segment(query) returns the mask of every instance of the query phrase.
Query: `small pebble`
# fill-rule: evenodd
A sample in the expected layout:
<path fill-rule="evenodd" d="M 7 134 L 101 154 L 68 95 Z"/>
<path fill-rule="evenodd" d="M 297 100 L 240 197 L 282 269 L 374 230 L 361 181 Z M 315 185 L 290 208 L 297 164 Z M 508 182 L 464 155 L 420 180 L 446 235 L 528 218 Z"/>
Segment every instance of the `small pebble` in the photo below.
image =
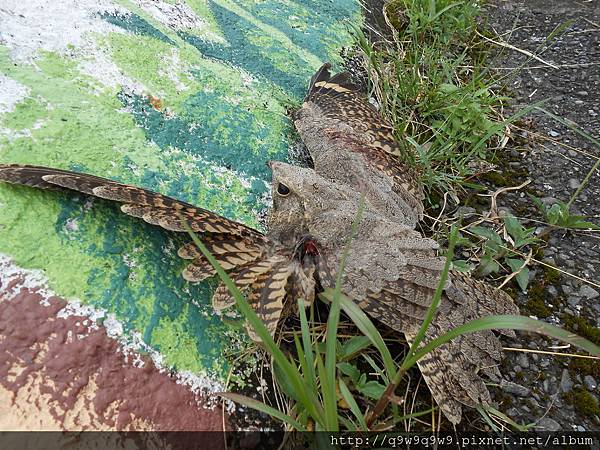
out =
<path fill-rule="evenodd" d="M 548 196 L 549 197 L 544 197 L 540 199 L 542 203 L 546 206 L 550 206 L 556 203 L 558 203 L 558 201 L 556 198 Z"/>
<path fill-rule="evenodd" d="M 580 184 L 580 183 L 577 179 L 571 178 L 568 180 L 568 184 L 571 189 L 575 189 L 579 188 Z"/>
<path fill-rule="evenodd" d="M 587 389 L 591 391 L 596 389 L 597 387 L 597 383 L 595 379 L 590 375 L 586 375 L 583 380 L 584 383 Z"/>
<path fill-rule="evenodd" d="M 525 369 L 529 368 L 529 361 L 527 355 L 524 353 L 520 353 L 520 354 L 517 358 L 518 365 Z"/>
<path fill-rule="evenodd" d="M 559 387 L 561 392 L 566 392 L 570 391 L 573 387 L 573 381 L 572 381 L 568 370 L 567 369 L 563 369 L 561 377 L 561 379 Z"/>
<path fill-rule="evenodd" d="M 579 291 L 579 295 L 586 298 L 591 300 L 592 299 L 598 298 L 600 295 L 600 293 L 587 284 L 586 284 L 581 287 Z"/>
<path fill-rule="evenodd" d="M 508 417 L 515 418 L 520 415 L 520 411 L 513 407 L 509 409 L 506 412 L 508 416 Z"/>
<path fill-rule="evenodd" d="M 562 285 L 562 290 L 564 294 L 568 295 L 572 293 L 573 291 L 572 287 L 568 285 Z"/>
<path fill-rule="evenodd" d="M 550 365 L 550 361 L 547 359 L 542 359 L 540 362 L 540 366 L 543 368 L 545 368 L 549 366 Z"/>
<path fill-rule="evenodd" d="M 560 133 L 554 130 L 551 130 L 547 133 L 552 137 L 556 137 L 560 136 Z"/>
<path fill-rule="evenodd" d="M 501 381 L 500 387 L 505 391 L 512 394 L 522 397 L 528 396 L 531 392 L 530 388 L 525 387 L 513 382 L 509 382 L 504 380 Z"/>
<path fill-rule="evenodd" d="M 534 428 L 537 431 L 544 431 L 555 432 L 560 430 L 561 428 L 559 424 L 554 420 L 548 417 L 544 417 L 538 421 Z"/>

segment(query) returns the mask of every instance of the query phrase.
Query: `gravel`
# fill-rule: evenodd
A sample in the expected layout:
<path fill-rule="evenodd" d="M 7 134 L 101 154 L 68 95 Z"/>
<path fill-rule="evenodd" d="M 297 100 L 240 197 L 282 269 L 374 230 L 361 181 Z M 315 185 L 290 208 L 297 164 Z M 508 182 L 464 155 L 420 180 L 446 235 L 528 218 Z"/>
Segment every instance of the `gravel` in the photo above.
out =
<path fill-rule="evenodd" d="M 583 285 L 578 292 L 579 296 L 584 297 L 590 300 L 598 298 L 600 294 L 599 292 L 588 285 Z"/>
<path fill-rule="evenodd" d="M 573 381 L 572 381 L 568 370 L 567 369 L 563 369 L 561 377 L 560 386 L 560 391 L 564 393 L 570 391 L 573 387 Z"/>
<path fill-rule="evenodd" d="M 537 431 L 544 431 L 555 432 L 561 430 L 561 427 L 559 423 L 552 419 L 548 417 L 543 417 L 545 418 L 540 419 L 538 423 L 533 427 Z"/>
<path fill-rule="evenodd" d="M 527 59 L 522 53 L 500 48 L 491 65 L 502 68 L 500 74 L 507 74 L 506 68 L 513 68 L 525 64 L 526 68 L 508 78 L 507 84 L 509 95 L 516 100 L 507 116 L 538 101 L 545 100 L 544 108 L 555 115 L 577 124 L 585 132 L 598 138 L 600 127 L 600 35 L 597 31 L 600 20 L 600 8 L 596 2 L 575 2 L 568 0 L 494 0 L 486 6 L 488 24 L 510 44 L 523 50 L 535 53 L 543 49 L 542 59 L 559 68 L 552 68 L 539 61 Z M 580 429 L 600 431 L 600 420 L 591 414 L 586 414 L 570 403 L 568 394 L 575 389 L 585 389 L 598 396 L 598 381 L 591 375 L 572 368 L 572 358 L 526 353 L 507 353 L 501 370 L 505 379 L 500 385 L 498 408 L 520 424 L 537 423 L 534 429 L 551 431 Z M 521 139 L 509 144 L 505 154 L 512 159 L 508 170 L 526 170 L 531 181 L 529 187 L 547 208 L 560 201 L 566 203 L 581 184 L 600 153 L 595 145 L 563 124 L 540 112 L 534 112 L 517 125 L 523 129 L 514 131 Z M 552 314 L 543 320 L 563 327 L 566 315 L 580 317 L 597 326 L 600 316 L 600 234 L 581 231 L 553 230 L 542 247 L 544 261 L 574 275 L 538 284 L 543 289 L 542 298 Z M 600 176 L 594 174 L 573 203 L 570 213 L 588 216 L 587 220 L 600 225 Z M 498 207 L 510 207 L 527 227 L 536 227 L 539 233 L 545 225 L 528 219 L 540 220 L 544 219 L 528 197 L 518 192 L 508 192 L 498 197 Z M 559 342 L 530 333 L 519 333 L 515 340 L 505 340 L 505 346 L 566 353 L 573 352 L 574 348 L 566 348 Z M 549 43 L 544 43 L 545 38 L 558 27 L 565 24 L 569 25 Z M 530 299 L 527 294 L 517 293 L 517 302 L 523 308 Z M 534 283 L 544 274 L 543 267 L 533 267 L 537 271 Z M 510 375 L 516 365 L 521 368 L 518 379 Z M 524 178 L 515 180 L 514 186 L 523 182 Z"/>

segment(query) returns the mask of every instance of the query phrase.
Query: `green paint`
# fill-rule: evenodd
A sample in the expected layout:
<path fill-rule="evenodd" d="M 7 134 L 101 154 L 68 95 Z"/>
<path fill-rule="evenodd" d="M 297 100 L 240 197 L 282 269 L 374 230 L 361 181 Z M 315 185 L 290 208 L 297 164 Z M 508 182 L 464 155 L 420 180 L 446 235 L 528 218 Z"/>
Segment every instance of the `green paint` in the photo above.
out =
<path fill-rule="evenodd" d="M 0 72 L 29 88 L 31 94 L 9 113 L 0 114 L 0 162 L 30 163 L 83 171 L 146 187 L 207 208 L 253 226 L 258 226 L 256 213 L 266 208 L 263 199 L 271 175 L 264 164 L 271 159 L 284 159 L 294 136 L 285 109 L 300 102 L 311 74 L 324 60 L 339 61 L 339 47 L 350 41 L 344 21 L 358 22 L 359 6 L 352 0 L 325 2 L 190 0 L 186 2 L 207 24 L 200 29 L 173 29 L 128 0 L 118 1 L 132 14 L 104 16 L 104 20 L 123 28 L 126 32 L 93 35 L 97 45 L 126 76 L 145 87 L 144 95 L 104 86 L 80 71 L 81 59 L 45 52 L 34 66 L 13 63 L 6 48 L 0 46 Z M 129 332 L 140 332 L 148 344 L 162 352 L 167 363 L 179 369 L 224 375 L 228 369 L 222 354 L 231 343 L 228 335 L 240 336 L 239 330 L 229 328 L 213 313 L 209 300 L 216 282 L 190 286 L 179 275 L 185 263 L 178 258 L 175 250 L 184 237 L 170 234 L 121 213 L 116 205 L 98 200 L 90 204 L 82 197 L 0 185 L 0 252 L 10 254 L 22 268 L 43 268 L 54 291 L 114 313 Z"/>
<path fill-rule="evenodd" d="M 258 30 L 260 30 L 260 34 L 268 38 L 268 46 L 275 47 L 278 43 L 286 53 L 291 53 L 295 54 L 305 62 L 314 67 L 318 67 L 323 62 L 319 58 L 310 52 L 307 48 L 299 47 L 284 33 L 279 30 L 279 29 L 257 19 L 244 8 L 235 3 L 228 0 L 214 0 L 214 4 L 219 6 L 238 16 L 241 19 L 245 20 Z M 270 8 L 271 5 L 263 3 L 260 8 Z M 280 17 L 282 24 L 290 17 Z M 243 3 L 250 3 L 248 2 L 240 2 Z M 288 63 L 290 62 L 288 57 Z"/>
<path fill-rule="evenodd" d="M 100 15 L 103 19 L 112 24 L 120 27 L 133 33 L 141 35 L 146 35 L 160 40 L 168 44 L 176 45 L 174 41 L 141 17 L 136 14 L 130 14 L 126 15 L 120 14 L 113 14 L 105 13 Z"/>

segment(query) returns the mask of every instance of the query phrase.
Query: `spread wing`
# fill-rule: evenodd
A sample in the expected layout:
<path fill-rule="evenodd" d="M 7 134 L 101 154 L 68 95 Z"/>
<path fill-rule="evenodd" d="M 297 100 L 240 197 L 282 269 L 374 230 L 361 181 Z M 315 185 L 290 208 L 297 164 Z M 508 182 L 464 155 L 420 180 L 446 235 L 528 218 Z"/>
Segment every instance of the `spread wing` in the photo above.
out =
<path fill-rule="evenodd" d="M 316 171 L 324 174 L 329 171 L 335 178 L 349 180 L 347 168 L 339 167 L 347 157 L 358 158 L 363 166 L 370 168 L 372 175 L 382 177 L 391 188 L 398 201 L 404 204 L 407 214 L 411 212 L 418 218 L 423 214 L 423 188 L 417 171 L 401 162 L 401 149 L 394 136 L 393 127 L 350 81 L 348 73 L 342 73 L 332 76 L 329 71 L 330 65 L 325 63 L 312 78 L 308 92 L 301 109 L 294 114 L 295 124 L 315 163 Z M 356 180 L 357 187 L 365 191 L 365 183 L 374 182 L 359 175 Z M 379 193 L 386 188 L 378 185 Z"/>
<path fill-rule="evenodd" d="M 460 422 L 462 405 L 473 407 L 491 402 L 490 394 L 479 372 L 483 373 L 492 380 L 498 380 L 500 375 L 498 368 L 502 349 L 500 342 L 493 332 L 487 330 L 460 336 L 431 352 L 417 363 L 435 400 L 448 419 L 454 423 Z M 424 341 L 428 342 L 458 326 L 476 318 L 494 314 L 518 314 L 518 309 L 507 294 L 478 281 L 458 273 L 451 273 L 451 283 L 444 293 L 435 316 L 428 330 Z M 430 304 L 434 294 L 435 286 L 427 286 L 414 278 L 413 280 L 401 280 L 391 283 L 379 292 L 372 292 L 358 304 L 367 312 L 393 328 L 404 333 L 409 343 L 413 340 Z"/>
<path fill-rule="evenodd" d="M 432 301 L 444 267 L 444 258 L 436 255 L 437 244 L 405 225 L 392 222 L 370 208 L 366 208 L 350 247 L 342 280 L 342 290 L 367 313 L 404 335 L 409 342 L 414 339 Z M 462 405 L 473 407 L 480 404 L 490 404 L 490 396 L 480 372 L 492 379 L 499 378 L 498 366 L 501 356 L 500 340 L 490 331 L 482 331 L 458 337 L 430 353 L 418 363 L 424 378 L 434 398 L 448 419 L 454 423 L 460 422 Z M 425 343 L 478 317 L 500 314 L 518 314 L 518 308 L 507 294 L 459 273 L 451 273 L 435 316 L 426 334 Z M 324 287 L 333 287 L 335 276 L 334 270 L 340 266 L 341 256 L 346 244 L 343 238 L 350 234 L 350 225 L 356 214 L 356 204 L 340 202 L 337 206 L 308 222 L 310 234 L 320 243 L 320 281 Z"/>
<path fill-rule="evenodd" d="M 121 203 L 122 212 L 171 231 L 185 232 L 184 220 L 194 230 L 225 270 L 229 272 L 239 286 L 250 289 L 250 294 L 258 314 L 273 328 L 274 310 L 281 309 L 287 280 L 280 275 L 287 266 L 293 267 L 291 256 L 287 256 L 277 244 L 258 231 L 199 207 L 141 188 L 90 175 L 43 167 L 24 165 L 0 165 L 0 181 L 45 189 L 64 191 L 74 191 Z M 215 270 L 191 241 L 180 248 L 178 254 L 182 259 L 190 260 L 190 264 L 183 271 L 183 277 L 190 282 L 198 282 L 215 275 Z M 224 286 L 220 286 L 214 294 L 213 305 L 218 309 L 232 304 L 232 300 Z M 272 277 L 263 275 L 274 267 L 271 256 L 278 253 L 276 272 Z"/>

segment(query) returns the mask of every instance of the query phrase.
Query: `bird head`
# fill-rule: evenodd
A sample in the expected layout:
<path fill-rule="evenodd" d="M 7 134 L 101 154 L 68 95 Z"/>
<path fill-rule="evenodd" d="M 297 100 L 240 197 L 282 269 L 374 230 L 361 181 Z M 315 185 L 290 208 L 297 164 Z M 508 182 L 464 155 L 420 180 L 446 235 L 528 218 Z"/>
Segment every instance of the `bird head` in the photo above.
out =
<path fill-rule="evenodd" d="M 300 167 L 272 160 L 269 165 L 273 173 L 272 184 L 273 206 L 269 220 L 269 234 L 285 244 L 295 245 L 301 237 L 309 233 L 308 224 L 316 216 L 329 209 L 339 200 L 346 199 L 348 195 L 345 189 L 318 175 L 313 169 Z"/>

